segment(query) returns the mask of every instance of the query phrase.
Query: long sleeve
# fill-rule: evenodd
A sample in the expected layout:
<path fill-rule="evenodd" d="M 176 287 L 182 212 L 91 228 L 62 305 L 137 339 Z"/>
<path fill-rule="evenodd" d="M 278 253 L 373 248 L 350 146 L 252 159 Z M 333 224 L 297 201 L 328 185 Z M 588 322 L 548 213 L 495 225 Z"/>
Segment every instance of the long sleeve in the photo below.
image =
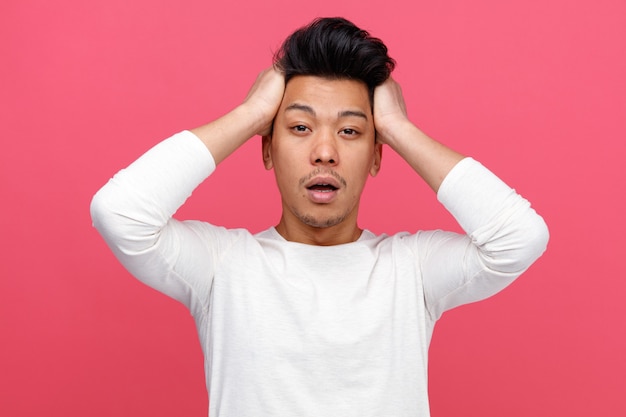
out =
<path fill-rule="evenodd" d="M 93 224 L 122 264 L 138 279 L 180 301 L 191 309 L 204 308 L 210 287 L 212 272 L 220 245 L 229 243 L 220 241 L 219 229 L 199 222 L 180 222 L 172 218 L 177 209 L 183 204 L 193 191 L 215 168 L 215 163 L 207 148 L 190 132 L 184 131 L 158 144 L 125 169 L 116 174 L 94 197 L 91 204 L 91 212 Z"/>
<path fill-rule="evenodd" d="M 478 162 L 470 158 L 466 158 L 457 164 L 445 179 L 438 193 L 438 199 L 455 218 L 466 232 L 466 236 L 439 231 L 419 233 L 418 250 L 424 280 L 426 300 L 432 316 L 437 319 L 444 311 L 457 306 L 486 298 L 503 289 L 528 268 L 546 249 L 549 236 L 546 224 L 528 202 Z"/>

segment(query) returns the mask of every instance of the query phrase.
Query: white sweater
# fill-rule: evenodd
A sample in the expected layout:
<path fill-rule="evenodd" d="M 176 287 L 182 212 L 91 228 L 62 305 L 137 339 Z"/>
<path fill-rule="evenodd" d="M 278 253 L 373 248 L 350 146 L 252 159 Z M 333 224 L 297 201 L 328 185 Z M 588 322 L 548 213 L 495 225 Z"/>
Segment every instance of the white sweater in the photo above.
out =
<path fill-rule="evenodd" d="M 195 320 L 205 358 L 205 372 L 210 401 L 209 415 L 224 417 L 269 416 L 302 417 L 428 416 L 427 356 L 434 323 L 446 309 L 488 297 L 505 288 L 544 252 L 549 236 L 544 222 L 523 198 L 472 158 L 466 158 L 454 167 L 439 189 L 438 198 L 466 231 L 467 235 L 436 231 L 377 236 L 366 230 L 355 243 L 326 247 L 287 242 L 272 228 L 256 235 L 242 229 L 230 230 L 197 221 L 180 222 L 171 217 L 200 183 L 216 168 L 208 149 L 191 132 L 184 131 L 157 145 L 126 169 L 119 172 L 95 196 L 91 206 L 93 222 L 122 264 L 138 279 L 187 305 Z"/>

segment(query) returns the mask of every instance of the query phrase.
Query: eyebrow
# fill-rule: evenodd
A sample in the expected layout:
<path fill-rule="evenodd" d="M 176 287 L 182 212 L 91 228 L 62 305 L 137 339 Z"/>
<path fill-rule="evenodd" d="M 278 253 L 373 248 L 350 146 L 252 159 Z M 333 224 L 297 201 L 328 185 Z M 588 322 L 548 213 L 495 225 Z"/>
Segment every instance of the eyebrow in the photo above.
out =
<path fill-rule="evenodd" d="M 316 116 L 316 112 L 311 106 L 303 104 L 297 103 L 293 103 L 286 107 L 284 111 L 297 110 L 303 111 L 312 115 L 312 116 Z M 346 117 L 359 117 L 368 120 L 367 115 L 363 112 L 359 110 L 343 110 L 338 113 L 338 119 Z"/>
<path fill-rule="evenodd" d="M 303 111 L 310 114 L 316 117 L 316 113 L 314 109 L 310 106 L 298 103 L 294 103 L 292 104 L 291 104 L 285 108 L 285 111 L 294 110 L 298 110 Z"/>
<path fill-rule="evenodd" d="M 338 118 L 349 117 L 359 117 L 368 120 L 368 119 L 367 115 L 363 112 L 358 110 L 345 110 L 340 112 L 339 111 Z"/>

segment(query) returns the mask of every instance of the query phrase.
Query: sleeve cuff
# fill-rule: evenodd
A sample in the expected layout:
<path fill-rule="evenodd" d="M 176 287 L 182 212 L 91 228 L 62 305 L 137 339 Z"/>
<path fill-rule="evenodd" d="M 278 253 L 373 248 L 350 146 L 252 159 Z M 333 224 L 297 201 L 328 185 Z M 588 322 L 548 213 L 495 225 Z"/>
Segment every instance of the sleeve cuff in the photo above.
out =
<path fill-rule="evenodd" d="M 181 143 L 184 143 L 184 147 L 188 147 L 190 153 L 195 153 L 199 159 L 203 159 L 205 167 L 209 171 L 205 173 L 205 178 L 215 171 L 216 165 L 214 158 L 208 148 L 204 144 L 195 134 L 188 130 L 185 130 L 173 136 L 176 137 L 180 137 Z"/>
<path fill-rule="evenodd" d="M 456 164 L 443 181 L 438 191 L 437 198 L 455 218 L 464 230 L 469 234 L 476 230 L 497 215 L 503 204 L 515 191 L 503 182 L 498 177 L 477 161 L 468 157 Z"/>

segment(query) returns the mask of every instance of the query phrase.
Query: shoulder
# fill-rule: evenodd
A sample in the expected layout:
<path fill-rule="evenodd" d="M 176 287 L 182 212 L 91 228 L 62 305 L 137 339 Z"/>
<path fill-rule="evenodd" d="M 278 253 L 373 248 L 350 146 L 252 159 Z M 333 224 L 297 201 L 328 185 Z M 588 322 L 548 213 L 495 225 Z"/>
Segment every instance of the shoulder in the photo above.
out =
<path fill-rule="evenodd" d="M 430 252 L 443 250 L 450 245 L 467 245 L 469 239 L 467 235 L 443 230 L 435 229 L 437 230 L 420 230 L 414 233 L 405 231 L 396 233 L 391 235 L 383 234 L 377 235 L 368 231 L 367 238 L 362 242 L 377 251 L 389 251 L 409 253 L 413 256 L 418 257 L 427 256 Z"/>

